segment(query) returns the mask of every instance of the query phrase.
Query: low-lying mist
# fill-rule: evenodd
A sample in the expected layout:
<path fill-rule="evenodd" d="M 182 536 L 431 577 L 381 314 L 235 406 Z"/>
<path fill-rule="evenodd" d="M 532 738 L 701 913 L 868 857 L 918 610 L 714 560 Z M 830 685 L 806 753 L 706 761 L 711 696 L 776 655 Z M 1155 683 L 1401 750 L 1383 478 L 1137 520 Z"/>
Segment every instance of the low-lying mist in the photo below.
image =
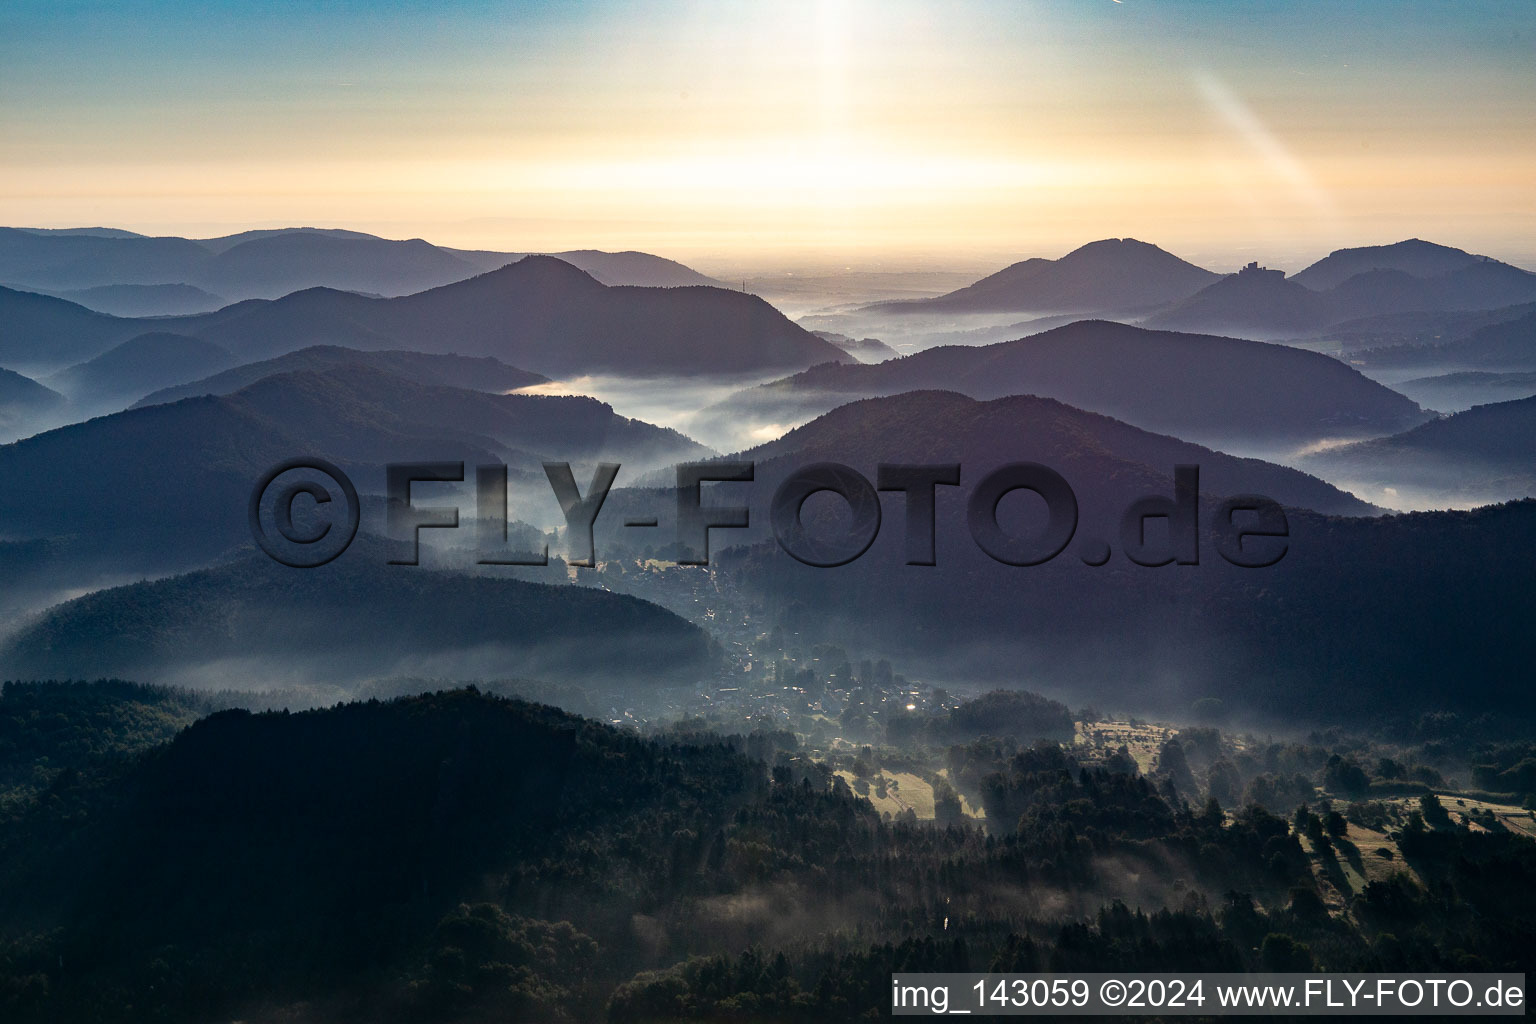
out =
<path fill-rule="evenodd" d="M 721 400 L 738 390 L 755 386 L 775 378 L 767 375 L 715 378 L 656 378 L 650 379 L 604 375 L 583 375 L 520 389 L 510 393 L 540 395 L 584 395 L 606 402 L 621 415 L 678 430 L 702 444 L 723 452 L 741 447 L 731 433 L 697 421 L 695 415 L 698 410 Z"/>

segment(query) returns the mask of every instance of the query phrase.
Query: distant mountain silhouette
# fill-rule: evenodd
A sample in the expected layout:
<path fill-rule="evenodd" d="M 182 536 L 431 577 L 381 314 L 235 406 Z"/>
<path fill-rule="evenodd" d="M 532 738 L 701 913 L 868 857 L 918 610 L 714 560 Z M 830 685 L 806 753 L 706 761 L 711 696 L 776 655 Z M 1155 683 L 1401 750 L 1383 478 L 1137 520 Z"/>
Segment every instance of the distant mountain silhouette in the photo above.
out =
<path fill-rule="evenodd" d="M 319 286 L 383 295 L 406 294 L 473 276 L 478 267 L 420 239 L 401 241 L 305 232 L 284 233 L 250 239 L 213 256 L 198 272 L 195 283 L 236 298 L 258 297 L 276 298 L 302 289 Z"/>
<path fill-rule="evenodd" d="M 487 274 L 402 298 L 376 299 L 315 288 L 268 303 L 247 303 L 205 317 L 176 320 L 176 329 L 215 341 L 244 358 L 265 358 L 312 344 L 342 344 L 348 347 L 489 355 L 549 376 L 606 371 L 644 376 L 733 374 L 793 368 L 852 357 L 793 324 L 766 302 L 752 295 L 714 288 L 607 287 L 563 260 L 535 256 Z"/>
<path fill-rule="evenodd" d="M 1434 308 L 1454 310 L 1484 310 L 1536 301 L 1536 274 L 1498 261 L 1484 260 L 1462 269 L 1426 279 Z"/>
<path fill-rule="evenodd" d="M 1389 437 L 1365 441 L 1322 451 L 1303 460 L 1306 466 L 1333 479 L 1347 479 L 1385 488 L 1446 493 L 1462 501 L 1489 502 L 1536 496 L 1536 396 L 1517 400 L 1481 405 Z"/>
<path fill-rule="evenodd" d="M 854 356 L 860 363 L 875 363 L 900 356 L 897 351 L 878 339 L 874 338 L 855 339 L 847 335 L 825 331 L 813 331 L 812 333 Z"/>
<path fill-rule="evenodd" d="M 81 236 L 111 238 L 139 238 L 148 237 L 138 233 L 124 229 L 100 227 L 58 228 L 37 228 L 23 227 L 16 230 L 43 236 Z"/>
<path fill-rule="evenodd" d="M 1393 388 L 1418 402 L 1426 408 L 1447 412 L 1461 411 L 1476 405 L 1512 400 L 1536 395 L 1536 371 L 1501 373 L 1478 371 L 1464 371 L 1454 373 L 1418 378 L 1394 384 Z"/>
<path fill-rule="evenodd" d="M 119 317 L 141 317 L 194 314 L 214 311 L 228 304 L 226 299 L 200 288 L 185 284 L 122 284 L 52 292 L 34 288 L 26 289 L 68 300 L 96 311 Z"/>
<path fill-rule="evenodd" d="M 0 281 L 16 283 L 21 289 L 69 296 L 78 291 L 83 304 L 121 315 L 176 315 L 213 308 L 203 300 L 193 309 L 193 297 L 183 291 L 153 290 L 159 286 L 191 287 L 233 299 L 274 298 L 311 287 L 327 287 L 373 295 L 400 296 L 448 284 L 516 262 L 528 253 L 458 250 L 432 245 L 422 239 L 394 240 L 341 229 L 299 228 L 249 231 L 211 239 L 155 238 L 107 229 L 52 231 L 0 228 Z M 607 284 L 666 287 L 719 284 L 680 263 L 643 253 L 577 250 L 557 255 Z M 128 284 L 139 288 L 129 293 L 95 291 Z"/>
<path fill-rule="evenodd" d="M 1426 289 L 1427 279 L 1415 277 L 1403 271 L 1379 269 L 1363 272 L 1348 279 L 1322 296 L 1323 304 L 1321 308 L 1326 320 L 1335 323 L 1340 316 L 1367 315 L 1380 311 L 1421 309 L 1435 301 L 1432 288 Z"/>
<path fill-rule="evenodd" d="M 1188 297 L 1218 277 L 1214 273 L 1189 263 L 1151 244 L 1128 238 L 1099 240 L 1083 246 L 1056 260 L 1035 258 L 1016 263 L 969 286 L 936 298 L 911 301 L 882 303 L 866 308 L 883 312 L 1097 312 L 1132 311 L 1165 305 Z"/>
<path fill-rule="evenodd" d="M 1285 278 L 1283 272 L 1251 265 L 1239 272 L 1220 279 L 1171 309 L 1153 316 L 1146 321 L 1147 326 L 1163 329 L 1193 332 L 1217 332 L 1238 329 L 1257 330 L 1269 336 L 1285 336 L 1305 333 L 1338 319 L 1335 305 L 1325 296 Z"/>
<path fill-rule="evenodd" d="M 64 397 L 33 379 L 9 370 L 0 369 L 0 432 L 8 433 L 20 429 L 34 417 L 54 413 L 64 405 Z"/>
<path fill-rule="evenodd" d="M 102 354 L 47 378 L 49 386 L 66 395 L 80 409 L 102 411 L 109 405 L 121 409 L 140 396 L 168 385 L 207 375 L 227 367 L 234 361 L 229 352 L 218 345 L 190 336 L 166 332 L 150 332 L 128 340 Z"/>
<path fill-rule="evenodd" d="M 1536 303 L 1526 303 L 1489 310 L 1475 311 L 1423 311 L 1383 314 L 1358 318 L 1334 324 L 1318 334 L 1320 338 L 1337 343 L 1342 350 L 1349 351 L 1400 346 L 1426 347 L 1448 344 L 1469 336 L 1482 327 L 1517 319 L 1526 314 L 1536 312 Z"/>
<path fill-rule="evenodd" d="M 237 391 L 271 375 L 304 370 L 320 370 L 349 365 L 363 366 L 389 373 L 419 384 L 445 385 L 477 391 L 504 392 L 546 382 L 549 378 L 510 366 L 492 357 L 472 357 L 399 351 L 366 351 L 333 346 L 314 346 L 271 359 L 241 365 L 209 377 L 153 392 L 135 403 L 134 407 L 164 403 L 201 395 L 222 395 Z"/>
<path fill-rule="evenodd" d="M 194 239 L 198 244 L 215 253 L 222 253 L 249 241 L 262 240 L 285 235 L 316 235 L 330 238 L 358 240 L 378 239 L 378 236 L 363 232 L 344 229 L 306 227 L 266 229 L 254 229 L 223 236 Z"/>
<path fill-rule="evenodd" d="M 465 259 L 475 263 L 484 271 L 494 270 L 530 255 L 550 255 L 579 268 L 601 283 L 611 286 L 673 287 L 698 286 L 723 287 L 720 282 L 673 260 L 638 251 L 608 252 L 596 250 L 576 250 L 541 254 L 535 253 L 506 253 L 485 251 L 447 250 Z"/>
<path fill-rule="evenodd" d="M 120 237 L 97 234 L 41 233 L 0 227 L 0 279 L 55 290 L 87 288 L 107 284 L 197 283 L 192 271 L 212 258 L 212 253 L 195 242 L 184 238 Z"/>
<path fill-rule="evenodd" d="M 139 321 L 122 319 L 99 313 L 63 299 L 0 287 L 0 363 L 14 366 L 56 368 L 94 357 L 111 347 L 155 327 Z"/>
<path fill-rule="evenodd" d="M 1458 249 L 1414 238 L 1386 245 L 1339 249 L 1292 276 L 1291 280 L 1316 291 L 1329 290 L 1360 274 L 1372 271 L 1397 271 L 1416 278 L 1427 278 L 1459 270 L 1486 259 Z"/>
<path fill-rule="evenodd" d="M 446 386 L 422 384 L 367 366 L 345 365 L 325 370 L 295 372 L 266 377 L 224 399 L 272 420 L 290 435 L 307 439 L 345 463 L 410 461 L 395 448 L 401 438 L 415 450 L 426 452 L 433 445 L 456 445 L 468 451 L 480 446 L 537 473 L 543 459 L 590 461 L 601 459 L 630 464 L 633 469 L 706 456 L 711 452 L 673 430 L 617 415 L 607 404 L 582 396 L 505 395 Z"/>
<path fill-rule="evenodd" d="M 1392 368 L 1419 367 L 1436 370 L 1463 369 L 1480 369 L 1510 371 L 1536 371 L 1536 310 L 1519 317 L 1482 326 L 1457 340 L 1431 345 L 1398 345 L 1361 351 L 1355 354 L 1356 361 L 1370 368 Z"/>
<path fill-rule="evenodd" d="M 319 569 L 293 570 L 259 556 L 176 577 L 103 590 L 60 605 L 14 635 L 0 652 L 0 668 L 8 677 L 63 678 L 127 677 L 217 686 L 225 673 L 238 672 L 244 686 L 265 678 L 341 684 L 395 671 L 402 665 L 439 666 L 444 673 L 536 674 L 544 678 L 622 678 L 639 683 L 655 679 L 690 680 L 706 666 L 711 642 L 699 628 L 652 603 L 594 588 L 462 575 L 388 564 L 381 544 L 362 544 Z"/>
<path fill-rule="evenodd" d="M 1415 425 L 1428 416 L 1413 403 L 1331 357 L 1284 346 L 1235 339 L 1149 330 L 1105 321 L 1082 321 L 1031 337 L 989 346 L 936 348 L 873 366 L 822 366 L 736 394 L 700 413 L 705 422 L 738 427 L 801 422 L 854 399 L 938 387 L 982 399 L 1032 393 L 1113 417 L 1146 429 L 1220 447 L 1229 444 L 1290 444 L 1310 439 L 1391 432 Z"/>
<path fill-rule="evenodd" d="M 208 314 L 189 317 L 163 318 L 157 321 L 168 329 L 208 339 L 224 346 L 242 360 L 262 359 L 316 345 L 335 345 L 363 349 L 390 349 L 413 348 L 367 326 L 367 312 L 375 302 L 386 301 L 349 292 L 314 287 L 273 300 L 249 299 Z"/>
<path fill-rule="evenodd" d="M 1333 337 L 1332 325 L 1397 314 L 1439 311 L 1483 311 L 1536 300 L 1536 274 L 1493 260 L 1417 241 L 1367 250 L 1343 250 L 1291 278 L 1253 265 L 1213 284 L 1183 302 L 1146 320 L 1148 326 L 1187 331 L 1234 332 L 1261 338 L 1288 338 L 1316 334 Z M 1340 274 L 1352 268 L 1356 272 L 1338 280 Z"/>
<path fill-rule="evenodd" d="M 385 300 L 324 288 L 307 289 L 272 301 L 248 300 L 202 316 L 130 320 L 110 318 L 55 299 L 0 289 L 0 316 L 16 311 L 0 330 L 0 358 L 18 366 L 52 357 L 62 363 L 88 358 L 149 328 L 197 337 L 225 348 L 244 360 L 264 359 L 314 345 L 494 356 L 545 375 L 604 372 L 651 376 L 700 376 L 779 372 L 853 357 L 797 326 L 757 296 L 709 287 L 667 288 L 607 287 L 564 261 L 536 255 L 496 271 L 409 296 Z"/>

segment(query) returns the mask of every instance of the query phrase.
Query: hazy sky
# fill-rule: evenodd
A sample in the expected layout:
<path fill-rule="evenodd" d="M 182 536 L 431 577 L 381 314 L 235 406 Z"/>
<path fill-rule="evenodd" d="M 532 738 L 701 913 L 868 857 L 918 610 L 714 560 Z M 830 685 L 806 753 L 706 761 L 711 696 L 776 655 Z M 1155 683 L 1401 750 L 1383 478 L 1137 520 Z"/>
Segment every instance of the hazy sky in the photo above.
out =
<path fill-rule="evenodd" d="M 1338 247 L 1417 235 L 1527 262 L 1536 250 L 1536 2 L 1306 2 L 779 0 L 772 2 L 224 2 L 0 2 L 0 223 L 45 226 L 108 224 L 154 233 L 211 234 L 255 226 L 325 224 L 499 249 L 641 248 L 719 266 L 781 260 L 990 263 L 995 256 L 1052 255 L 1095 237 L 1135 235 L 1217 265 L 1252 255 L 1282 265 Z"/>

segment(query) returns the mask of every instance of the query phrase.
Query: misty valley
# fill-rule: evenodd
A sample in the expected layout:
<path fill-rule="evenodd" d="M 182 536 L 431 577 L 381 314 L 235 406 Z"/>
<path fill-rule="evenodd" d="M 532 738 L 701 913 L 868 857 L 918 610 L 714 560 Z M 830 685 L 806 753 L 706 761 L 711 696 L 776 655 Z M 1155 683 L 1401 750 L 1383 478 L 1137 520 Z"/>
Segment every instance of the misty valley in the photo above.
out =
<path fill-rule="evenodd" d="M 904 494 L 907 565 L 933 566 L 936 558 L 936 490 L 961 485 L 961 465 L 878 464 L 875 484 L 848 465 L 819 461 L 790 472 L 773 492 L 768 517 L 779 549 L 802 564 L 826 569 L 846 565 L 863 555 L 878 538 L 882 520 L 878 491 Z M 1120 518 L 1118 544 L 1125 556 L 1140 566 L 1198 565 L 1201 532 L 1214 536 L 1218 555 L 1233 565 L 1262 569 L 1284 558 L 1289 528 L 1282 506 L 1262 495 L 1243 495 L 1223 501 L 1204 531 L 1200 528 L 1199 466 L 1178 464 L 1173 470 L 1173 497 L 1147 494 L 1131 504 Z M 274 466 L 253 491 L 248 516 L 255 541 L 272 559 L 295 568 L 315 568 L 341 555 L 359 530 L 361 511 L 355 484 L 338 468 L 322 460 L 299 458 Z M 1039 463 L 1010 462 L 993 470 L 968 493 L 966 522 L 972 541 L 994 561 L 1013 566 L 1037 566 L 1059 555 L 1074 538 L 1080 516 L 1076 493 L 1061 475 Z M 708 565 L 709 530 L 749 529 L 753 510 L 742 505 L 702 504 L 702 484 L 754 481 L 753 463 L 719 461 L 676 465 L 675 550 L 678 565 Z M 412 499 L 413 484 L 458 484 L 466 481 L 464 462 L 387 463 L 385 532 L 403 551 L 390 565 L 419 565 L 423 530 L 458 530 L 462 511 L 457 505 L 415 506 Z M 591 568 L 598 564 L 594 542 L 596 521 L 622 468 L 618 463 L 598 463 L 584 495 L 568 462 L 544 462 L 543 467 L 564 518 L 569 566 Z M 506 465 L 475 466 L 474 522 L 476 526 L 478 565 L 549 565 L 549 543 L 537 553 L 506 554 L 509 527 Z M 1003 500 L 1024 491 L 1044 501 L 1046 523 L 1034 537 L 1012 534 L 1004 527 Z M 846 502 L 847 521 L 841 536 L 833 535 L 839 517 L 822 505 L 822 515 L 805 513 L 807 504 L 824 493 Z M 1086 539 L 1081 545 L 1087 565 L 1103 565 L 1113 552 L 1108 543 Z M 624 528 L 657 528 L 659 516 L 626 517 Z M 322 474 L 325 483 L 300 478 L 276 487 L 285 475 Z M 1161 526 L 1161 543 L 1149 539 Z"/>
<path fill-rule="evenodd" d="M 121 229 L 0 229 L 0 1021 L 13 1022 L 824 1021 L 883 1018 L 897 972 L 1526 972 L 1536 940 L 1536 272 L 1423 239 L 1336 250 L 1290 275 L 1252 263 L 1223 273 L 1141 240 L 1113 237 L 983 274 L 850 268 L 728 282 L 647 252 L 468 250 L 323 228 L 157 239 Z"/>

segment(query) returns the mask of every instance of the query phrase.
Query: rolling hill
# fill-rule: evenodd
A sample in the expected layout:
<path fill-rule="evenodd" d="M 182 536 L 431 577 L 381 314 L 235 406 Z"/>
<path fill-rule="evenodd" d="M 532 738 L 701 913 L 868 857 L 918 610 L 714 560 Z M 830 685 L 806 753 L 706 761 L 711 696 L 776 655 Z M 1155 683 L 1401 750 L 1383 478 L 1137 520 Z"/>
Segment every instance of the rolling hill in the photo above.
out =
<path fill-rule="evenodd" d="M 719 742 L 681 744 L 641 737 L 547 707 L 461 690 L 303 711 L 224 711 L 202 719 L 144 755 L 68 773 L 58 782 L 71 824 L 47 810 L 18 816 L 0 853 L 0 914 L 7 927 L 6 989 L 29 992 L 7 1019 L 14 1024 L 61 1024 L 118 1018 L 127 1003 L 165 1021 L 257 1019 L 248 1009 L 258 1003 L 350 1024 L 473 1016 L 518 1021 L 602 1018 L 607 994 L 658 959 L 628 925 L 641 910 L 671 905 L 666 873 L 654 870 L 677 850 L 706 855 L 718 830 L 745 831 L 735 813 L 774 811 L 762 763 Z M 845 823 L 879 836 L 879 816 L 863 802 L 816 792 L 779 831 L 814 835 L 783 854 L 810 860 L 826 849 L 826 826 Z M 27 983 L 45 941 L 69 950 L 70 985 Z M 471 947 L 465 976 L 484 976 L 487 997 L 465 998 L 449 975 L 457 943 Z M 354 1013 L 341 1008 L 336 993 L 357 991 L 381 976 L 391 978 Z M 441 965 L 424 989 L 410 975 L 426 960 Z M 489 903 L 492 878 L 503 878 L 506 908 Z M 729 889 L 747 891 L 747 868 L 733 870 Z M 53 713 L 49 725 L 74 724 L 66 714 Z M 579 986 L 572 978 L 591 971 L 597 981 Z"/>
<path fill-rule="evenodd" d="M 550 257 L 530 257 L 500 270 L 424 292 L 395 299 L 378 299 L 315 288 L 268 303 L 245 304 L 208 317 L 177 320 L 178 328 L 216 342 L 249 359 L 266 358 L 312 344 L 338 344 L 367 349 L 386 348 L 492 356 L 546 375 L 605 372 L 650 376 L 703 376 L 755 372 L 850 358 L 839 349 L 802 330 L 757 297 L 713 288 L 608 288 L 575 267 Z"/>
<path fill-rule="evenodd" d="M 731 457 L 755 461 L 760 480 L 775 480 L 778 462 L 787 468 L 822 461 L 836 461 L 862 468 L 873 480 L 875 463 L 961 464 L 963 479 L 975 480 L 997 465 L 1024 460 L 1047 464 L 1075 483 L 1083 498 L 1166 488 L 1174 464 L 1199 464 L 1202 493 L 1208 497 L 1260 492 L 1286 505 L 1337 515 L 1368 515 L 1380 511 L 1312 476 L 1256 459 L 1238 458 L 1174 438 L 1145 431 L 1109 417 L 1077 409 L 1056 400 L 1027 395 L 980 401 L 954 392 L 924 391 L 848 403 L 779 438 Z"/>
<path fill-rule="evenodd" d="M 1443 495 L 1455 503 L 1487 503 L 1536 496 L 1536 396 L 1474 407 L 1391 436 L 1328 449 L 1307 457 L 1302 464 L 1330 479 L 1357 481 L 1378 488 Z"/>
<path fill-rule="evenodd" d="M 1507 401 L 1536 395 L 1536 371 L 1506 373 L 1464 371 L 1408 380 L 1393 385 L 1394 389 L 1417 401 L 1426 408 L 1447 412 L 1457 412 L 1492 401 Z"/>
<path fill-rule="evenodd" d="M 266 377 L 222 399 L 282 426 L 284 433 L 303 438 L 346 463 L 410 461 L 389 447 L 398 439 L 407 439 L 413 449 L 424 451 L 436 443 L 488 449 L 534 469 L 545 459 L 580 461 L 605 460 L 631 464 L 635 469 L 703 456 L 710 452 L 675 431 L 617 415 L 607 404 L 581 396 L 503 395 L 440 385 L 421 384 L 366 366 L 344 365 L 332 369 L 296 372 Z"/>
<path fill-rule="evenodd" d="M 193 270 L 209 261 L 213 254 L 193 240 L 171 237 L 122 236 L 110 234 L 61 232 L 39 233 L 34 231 L 0 227 L 0 279 L 53 290 L 76 289 L 115 284 L 195 284 Z"/>
<path fill-rule="evenodd" d="M 1135 311 L 1183 300 L 1217 278 L 1216 274 L 1187 262 L 1151 244 L 1128 238 L 1099 240 L 1083 246 L 1056 260 L 1035 258 L 1016 263 L 973 284 L 936 298 L 876 304 L 868 310 L 895 313 L 968 312 L 1060 312 L 1101 313 Z"/>
<path fill-rule="evenodd" d="M 1416 240 L 1363 250 L 1343 250 L 1291 277 L 1251 265 L 1240 273 L 1222 278 L 1181 303 L 1150 316 L 1146 325 L 1176 330 L 1237 333 L 1258 338 L 1293 338 L 1311 335 L 1333 337 L 1332 325 L 1405 313 L 1488 311 L 1536 300 L 1536 274 L 1490 259 Z"/>
<path fill-rule="evenodd" d="M 114 284 L 58 291 L 33 287 L 20 289 L 50 295 L 84 306 L 89 309 L 119 317 L 141 317 L 195 314 L 214 311 L 228 304 L 226 299 L 200 288 L 184 284 Z"/>
<path fill-rule="evenodd" d="M 1396 271 L 1418 278 L 1426 278 L 1459 270 L 1486 259 L 1459 249 L 1414 238 L 1392 244 L 1338 249 L 1293 275 L 1291 280 L 1315 291 L 1326 291 L 1357 275 L 1373 271 Z"/>
<path fill-rule="evenodd" d="M 209 292 L 235 300 L 278 297 L 304 288 L 323 287 L 389 296 L 409 294 L 472 277 L 519 260 L 529 253 L 459 250 L 433 245 L 421 239 L 395 240 L 348 230 L 305 228 L 254 230 L 212 239 L 157 238 L 106 229 L 64 231 L 0 228 L 0 280 L 70 298 L 79 293 L 82 304 L 122 315 L 168 315 L 193 312 L 187 305 Z M 604 284 L 666 287 L 719 284 L 679 263 L 645 253 L 575 250 L 555 255 L 589 272 Z"/>
<path fill-rule="evenodd" d="M 228 673 L 248 687 L 260 679 L 339 683 L 392 674 L 405 665 L 450 674 L 626 679 L 636 682 L 664 678 L 686 683 L 708 663 L 710 641 L 702 631 L 672 613 L 639 599 L 592 588 L 463 575 L 388 564 L 383 545 L 358 543 L 338 560 L 317 569 L 291 570 L 260 555 L 186 575 L 103 590 L 60 605 L 17 633 L 0 651 L 0 665 L 8 678 L 124 678 L 218 685 Z"/>
<path fill-rule="evenodd" d="M 615 373 L 652 377 L 759 374 L 799 369 L 820 362 L 853 358 L 794 324 L 763 300 L 747 294 L 709 287 L 663 288 L 607 287 L 577 268 L 551 257 L 529 257 L 501 269 L 405 297 L 386 299 L 315 287 L 273 300 L 248 300 L 205 315 L 141 320 L 111 318 L 59 300 L 15 292 L 0 292 L 0 315 L 13 314 L 0 333 L 0 358 L 15 365 L 52 359 L 61 366 L 97 355 L 119 342 L 152 329 L 191 336 L 227 349 L 243 362 L 264 359 L 314 345 L 492 356 L 543 374 Z"/>
<path fill-rule="evenodd" d="M 191 282 L 232 298 L 273 298 L 306 288 L 319 286 L 382 295 L 406 294 L 473 276 L 479 267 L 421 239 L 399 241 L 304 232 L 285 232 L 247 239 L 212 256 L 196 272 Z"/>
<path fill-rule="evenodd" d="M 113 317 L 55 297 L 0 287 L 0 363 L 18 367 L 56 369 L 91 358 L 120 343 L 154 328 L 141 321 Z"/>
<path fill-rule="evenodd" d="M 1416 404 L 1329 357 L 1284 346 L 1244 340 L 1149 330 L 1105 321 L 1081 321 L 1030 337 L 994 345 L 940 347 L 876 365 L 819 366 L 790 377 L 737 393 L 700 413 L 710 423 L 744 432 L 773 425 L 800 423 L 854 399 L 928 388 L 947 389 L 981 399 L 1033 393 L 1144 428 L 1221 448 L 1290 445 L 1321 438 L 1389 433 L 1415 425 L 1428 417 Z"/>
<path fill-rule="evenodd" d="M 609 252 L 597 250 L 575 250 L 546 253 L 509 253 L 485 251 L 448 250 L 474 263 L 484 271 L 494 270 L 530 255 L 548 255 L 577 267 L 601 283 L 612 286 L 671 287 L 703 286 L 724 287 L 720 282 L 676 261 L 637 251 Z"/>
<path fill-rule="evenodd" d="M 1504 319 L 1476 328 L 1464 336 L 1433 344 L 1403 344 L 1364 350 L 1353 355 L 1361 364 L 1374 369 L 1421 368 L 1425 370 L 1490 370 L 1524 372 L 1536 370 L 1536 310 L 1511 319 Z"/>
<path fill-rule="evenodd" d="M 1536 313 L 1536 303 L 1526 303 L 1482 311 L 1424 311 L 1384 314 L 1353 319 L 1334 324 L 1318 334 L 1320 338 L 1336 343 L 1345 352 L 1402 346 L 1423 347 L 1446 345 L 1464 339 L 1483 327 L 1518 319 L 1528 313 Z"/>
<path fill-rule="evenodd" d="M 143 234 L 125 229 L 96 226 L 97 227 L 51 228 L 23 227 L 12 229 L 19 231 L 41 236 L 80 236 L 110 238 L 144 238 Z"/>
<path fill-rule="evenodd" d="M 1330 298 L 1285 278 L 1282 272 L 1251 265 L 1239 272 L 1220 279 L 1171 309 L 1152 316 L 1146 322 L 1148 327 L 1189 332 L 1222 332 L 1236 330 L 1259 333 L 1271 337 L 1284 337 L 1305 333 L 1338 319 L 1335 305 Z"/>
<path fill-rule="evenodd" d="M 547 382 L 548 378 L 510 366 L 492 357 L 473 357 L 400 351 L 365 351 L 334 346 L 314 346 L 271 359 L 241 365 L 199 380 L 161 389 L 145 396 L 134 407 L 172 402 L 188 397 L 230 394 L 271 375 L 306 370 L 321 370 L 347 365 L 365 366 L 421 384 L 435 384 L 480 391 L 503 392 Z"/>
<path fill-rule="evenodd" d="M 383 464 L 394 462 L 463 460 L 471 464 L 505 461 L 515 481 L 533 482 L 520 493 L 546 502 L 550 516 L 558 515 L 540 464 L 544 459 L 582 463 L 604 460 L 619 462 L 631 471 L 712 454 L 676 432 L 615 415 L 609 406 L 589 398 L 494 394 L 416 383 L 366 366 L 345 366 L 268 376 L 230 395 L 198 397 L 116 413 L 40 434 L 0 448 L 0 534 L 12 542 L 56 540 L 58 546 L 29 569 L 41 577 L 91 579 L 101 570 L 140 573 L 197 567 L 250 541 L 245 504 L 256 481 L 276 463 L 301 455 L 322 456 L 352 474 L 364 495 L 384 492 Z"/>
<path fill-rule="evenodd" d="M 1078 506 L 1078 537 L 1115 538 L 1122 511 L 1141 496 L 1171 493 L 1175 465 L 1198 465 L 1201 505 L 1210 514 L 1223 497 L 1261 493 L 1285 506 L 1344 516 L 1369 516 L 1382 510 L 1307 473 L 1257 459 L 1239 458 L 1036 396 L 1014 396 L 983 401 L 946 391 L 920 391 L 850 402 L 777 439 L 726 458 L 754 463 L 754 480 L 730 484 L 729 494 L 752 509 L 749 526 L 715 533 L 712 551 L 771 541 L 769 502 L 782 482 L 797 470 L 822 462 L 849 466 L 874 483 L 879 464 L 960 466 L 960 487 L 936 487 L 935 498 L 947 525 L 937 544 L 941 555 L 969 545 L 960 520 L 964 492 L 1002 465 L 1024 461 L 1042 464 L 1061 474 L 1073 489 Z M 645 486 L 615 488 L 597 524 L 600 548 L 613 553 L 643 541 L 672 540 L 676 524 L 671 472 L 658 471 L 640 482 Z M 883 501 L 886 523 L 865 558 L 890 566 L 903 562 L 905 513 L 902 496 L 891 494 Z M 802 515 L 833 535 L 847 524 L 839 500 L 831 499 L 816 512 L 808 505 Z M 641 538 L 622 526 L 628 517 L 658 516 L 658 534 Z M 1039 525 L 1029 512 L 1015 508 L 1017 522 Z"/>
<path fill-rule="evenodd" d="M 897 357 L 899 353 L 881 340 L 874 338 L 855 339 L 849 336 L 834 332 L 822 331 L 813 331 L 817 336 L 854 356 L 861 363 L 876 363 Z"/>
<path fill-rule="evenodd" d="M 62 396 L 36 381 L 10 370 L 0 369 L 0 432 L 8 433 L 25 429 L 25 425 L 37 417 L 54 414 L 62 408 L 65 400 Z"/>
<path fill-rule="evenodd" d="M 77 409 L 94 412 L 121 409 L 138 397 L 155 390 L 224 369 L 234 361 L 230 353 L 218 345 L 193 337 L 167 332 L 150 332 L 135 337 L 89 360 L 47 377 L 48 384 L 68 397 Z"/>

